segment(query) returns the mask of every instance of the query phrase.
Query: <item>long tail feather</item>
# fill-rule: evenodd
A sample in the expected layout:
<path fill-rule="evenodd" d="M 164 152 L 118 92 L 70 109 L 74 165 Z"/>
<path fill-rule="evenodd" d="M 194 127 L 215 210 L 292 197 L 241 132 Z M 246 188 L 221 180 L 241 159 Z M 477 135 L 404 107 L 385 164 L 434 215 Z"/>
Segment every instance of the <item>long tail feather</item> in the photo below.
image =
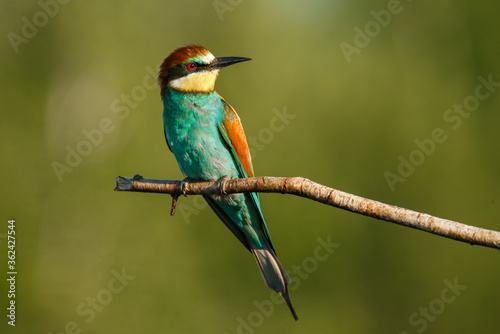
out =
<path fill-rule="evenodd" d="M 288 290 L 288 287 L 286 287 L 286 291 L 280 294 L 287 304 L 296 322 L 297 320 L 298 322 L 298 317 L 293 306 Z"/>
<path fill-rule="evenodd" d="M 296 322 L 298 318 L 292 303 L 291 300 L 288 289 L 288 285 L 291 281 L 289 277 L 273 252 L 267 249 L 258 249 L 252 248 L 251 251 L 256 260 L 263 279 L 267 286 L 280 294 L 287 304 Z"/>

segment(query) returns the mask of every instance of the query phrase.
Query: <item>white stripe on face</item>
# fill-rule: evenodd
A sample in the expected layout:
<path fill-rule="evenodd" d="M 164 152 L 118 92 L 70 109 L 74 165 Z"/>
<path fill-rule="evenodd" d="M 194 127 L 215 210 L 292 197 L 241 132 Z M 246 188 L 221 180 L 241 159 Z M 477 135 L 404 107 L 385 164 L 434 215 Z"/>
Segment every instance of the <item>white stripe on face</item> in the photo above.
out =
<path fill-rule="evenodd" d="M 206 54 L 199 57 L 198 59 L 202 61 L 202 62 L 206 64 L 210 64 L 215 58 L 208 50 Z"/>

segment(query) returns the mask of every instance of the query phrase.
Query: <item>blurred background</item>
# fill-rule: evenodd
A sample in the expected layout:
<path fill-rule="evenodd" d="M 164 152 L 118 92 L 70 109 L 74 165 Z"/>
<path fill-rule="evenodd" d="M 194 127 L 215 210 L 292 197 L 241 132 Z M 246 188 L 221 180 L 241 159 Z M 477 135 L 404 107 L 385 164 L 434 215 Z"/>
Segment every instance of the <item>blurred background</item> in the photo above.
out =
<path fill-rule="evenodd" d="M 159 63 L 175 48 L 194 42 L 207 47 L 216 56 L 245 56 L 254 60 L 223 70 L 215 88 L 238 110 L 251 146 L 256 175 L 301 176 L 347 192 L 480 227 L 500 231 L 500 159 L 498 154 L 500 113 L 500 23 L 496 1 L 256 1 L 234 0 L 196 1 L 5 1 L 1 1 L 0 75 L 2 120 L 0 126 L 2 175 L 0 241 L 1 332 L 32 333 L 434 333 L 483 333 L 498 330 L 500 251 L 461 243 L 287 195 L 261 194 L 262 207 L 282 264 L 293 279 L 291 296 L 300 319 L 296 324 L 284 303 L 278 304 L 262 280 L 253 258 L 198 197 L 181 198 L 176 216 L 169 216 L 171 199 L 169 195 L 114 192 L 115 177 L 139 174 L 149 178 L 178 179 L 183 177 L 163 138 L 161 101 L 155 77 Z M 7 220 L 16 219 L 16 327 L 7 325 Z"/>

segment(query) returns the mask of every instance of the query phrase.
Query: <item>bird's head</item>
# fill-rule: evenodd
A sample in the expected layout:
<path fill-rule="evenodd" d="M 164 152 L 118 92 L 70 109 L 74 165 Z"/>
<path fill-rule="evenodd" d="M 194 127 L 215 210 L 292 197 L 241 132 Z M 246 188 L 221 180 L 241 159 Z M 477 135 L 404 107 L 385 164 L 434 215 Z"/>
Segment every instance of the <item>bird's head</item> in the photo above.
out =
<path fill-rule="evenodd" d="M 163 62 L 161 66 L 158 79 L 161 89 L 161 97 L 169 87 L 179 91 L 188 92 L 202 92 L 206 93 L 213 92 L 216 79 L 221 68 L 240 62 L 251 60 L 250 58 L 238 57 L 225 57 L 215 58 L 207 49 L 202 46 L 196 45 L 190 45 L 176 49 Z"/>

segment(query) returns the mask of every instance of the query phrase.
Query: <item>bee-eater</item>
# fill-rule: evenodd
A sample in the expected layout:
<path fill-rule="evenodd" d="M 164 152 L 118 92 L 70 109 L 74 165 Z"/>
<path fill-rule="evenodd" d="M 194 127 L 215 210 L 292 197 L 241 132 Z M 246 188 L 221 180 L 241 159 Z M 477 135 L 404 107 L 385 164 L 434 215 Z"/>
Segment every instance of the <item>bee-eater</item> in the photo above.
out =
<path fill-rule="evenodd" d="M 163 116 L 164 132 L 168 146 L 173 153 L 184 176 L 189 179 L 202 180 L 218 180 L 225 177 L 236 178 L 254 177 L 249 149 L 240 119 L 233 108 L 213 89 L 220 70 L 224 67 L 252 59 L 240 57 L 224 57 L 216 58 L 204 47 L 197 45 L 189 45 L 177 49 L 166 58 L 160 67 L 159 80 L 164 108 Z M 209 205 L 226 226 L 255 257 L 263 279 L 267 286 L 279 293 L 286 302 L 296 320 L 298 319 L 289 296 L 288 286 L 290 279 L 277 258 L 261 209 L 257 192 L 244 194 L 218 195 L 203 196 Z"/>

